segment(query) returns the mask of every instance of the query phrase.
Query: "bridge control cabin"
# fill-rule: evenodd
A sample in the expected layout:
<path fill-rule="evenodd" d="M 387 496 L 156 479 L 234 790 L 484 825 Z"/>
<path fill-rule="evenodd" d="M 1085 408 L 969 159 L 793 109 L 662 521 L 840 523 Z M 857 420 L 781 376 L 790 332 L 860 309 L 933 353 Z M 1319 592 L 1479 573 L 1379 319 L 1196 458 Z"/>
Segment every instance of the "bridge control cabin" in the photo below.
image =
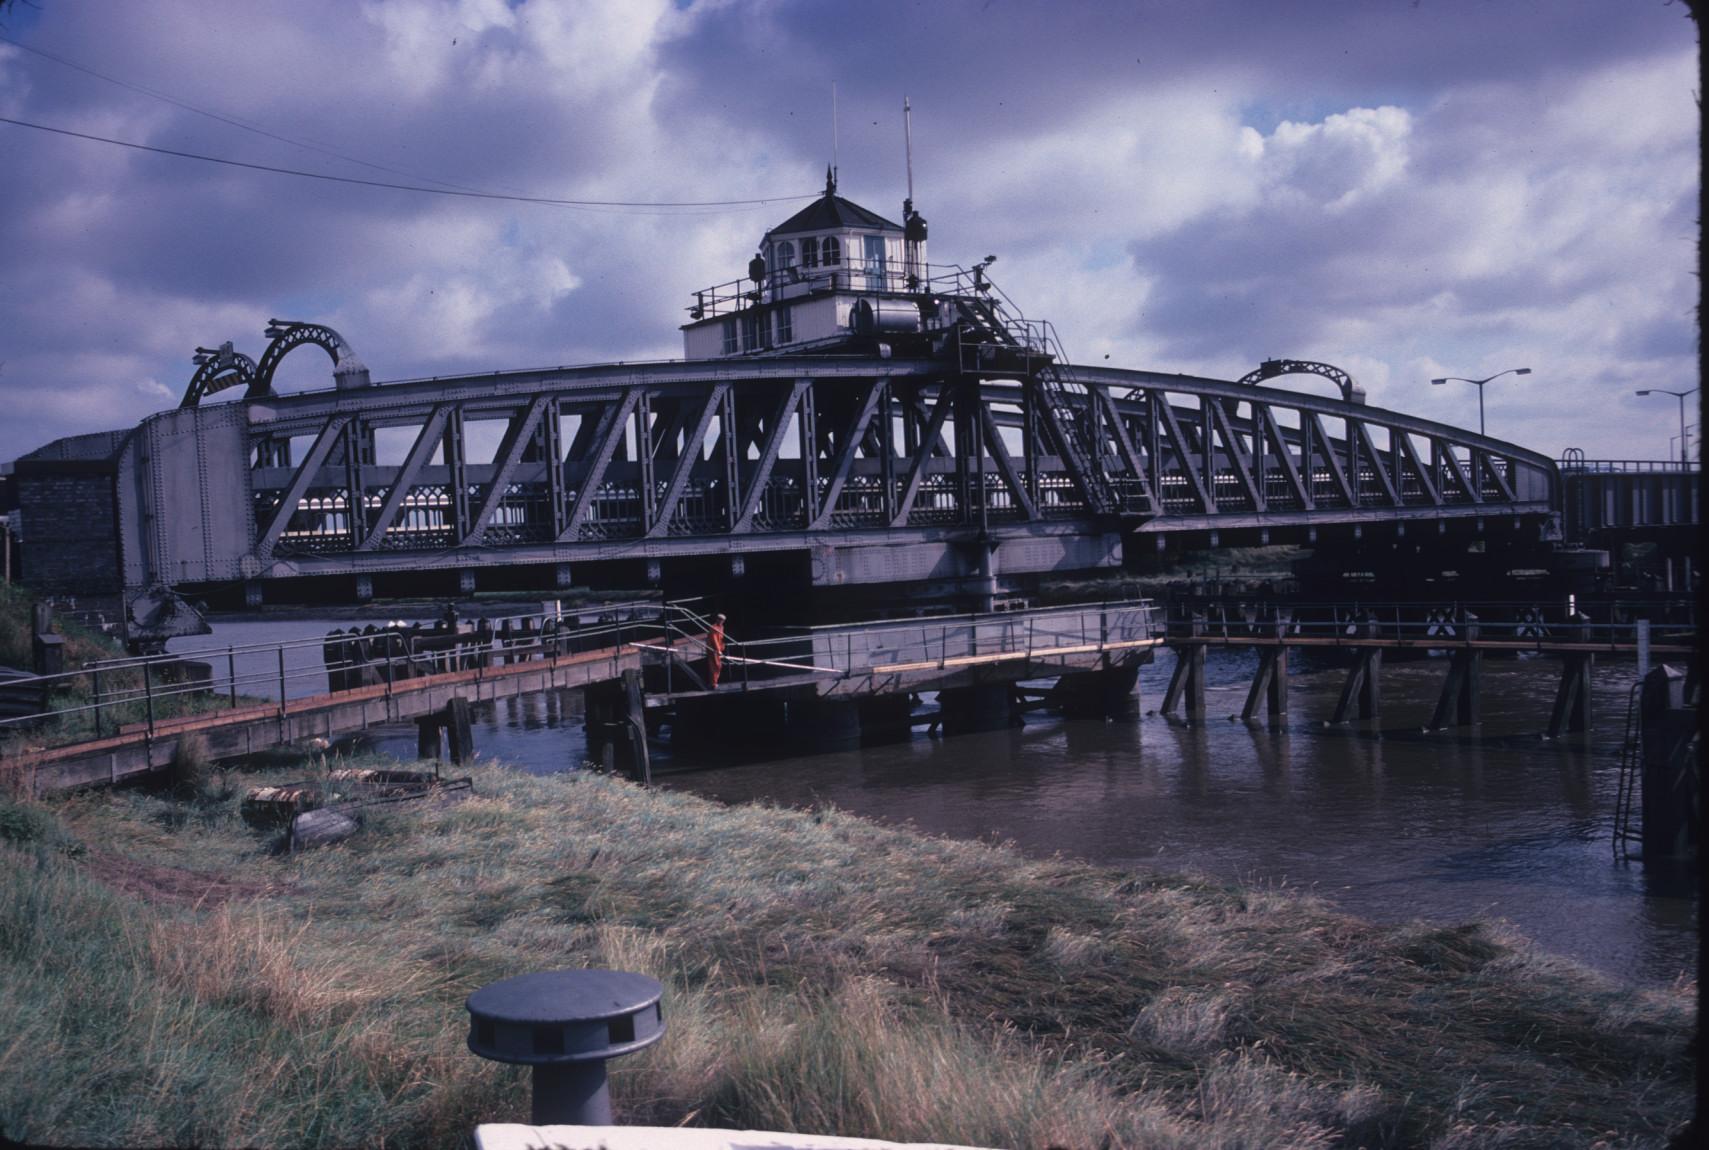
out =
<path fill-rule="evenodd" d="M 926 261 L 927 224 L 909 200 L 904 202 L 904 223 L 898 224 L 837 194 L 834 174 L 828 171 L 824 195 L 767 232 L 750 264 L 747 277 L 694 292 L 684 333 L 684 356 L 693 359 L 876 349 L 879 344 L 917 346 L 928 332 L 943 332 L 954 319 L 949 308 L 932 298 L 933 275 Z"/>

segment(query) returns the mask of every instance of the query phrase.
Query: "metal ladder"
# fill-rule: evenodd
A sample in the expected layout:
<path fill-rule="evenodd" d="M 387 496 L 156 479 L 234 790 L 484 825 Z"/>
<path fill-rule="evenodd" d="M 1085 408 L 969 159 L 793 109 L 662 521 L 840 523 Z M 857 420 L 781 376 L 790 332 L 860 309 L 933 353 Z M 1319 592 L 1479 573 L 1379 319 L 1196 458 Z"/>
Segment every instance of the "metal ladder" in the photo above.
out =
<path fill-rule="evenodd" d="M 1635 842 L 1641 844 L 1641 830 L 1633 831 L 1633 810 L 1639 788 L 1642 765 L 1642 729 L 1639 719 L 1639 697 L 1644 682 L 1640 680 L 1633 685 L 1629 694 L 1624 738 L 1621 745 L 1612 837 L 1612 851 L 1617 860 L 1625 861 L 1631 859 L 1630 845 Z"/>

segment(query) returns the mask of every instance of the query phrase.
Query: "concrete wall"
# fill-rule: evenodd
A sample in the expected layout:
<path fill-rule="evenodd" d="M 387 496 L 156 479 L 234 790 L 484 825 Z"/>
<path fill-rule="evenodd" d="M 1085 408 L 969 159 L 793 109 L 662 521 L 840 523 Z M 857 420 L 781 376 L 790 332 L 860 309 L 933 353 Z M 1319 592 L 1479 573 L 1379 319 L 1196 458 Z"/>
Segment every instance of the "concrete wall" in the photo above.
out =
<path fill-rule="evenodd" d="M 117 452 L 127 433 L 110 432 L 59 440 L 17 461 L 15 475 L 19 512 L 15 531 L 29 551 L 28 580 L 35 589 L 56 594 L 111 594 L 121 588 L 116 489 Z"/>

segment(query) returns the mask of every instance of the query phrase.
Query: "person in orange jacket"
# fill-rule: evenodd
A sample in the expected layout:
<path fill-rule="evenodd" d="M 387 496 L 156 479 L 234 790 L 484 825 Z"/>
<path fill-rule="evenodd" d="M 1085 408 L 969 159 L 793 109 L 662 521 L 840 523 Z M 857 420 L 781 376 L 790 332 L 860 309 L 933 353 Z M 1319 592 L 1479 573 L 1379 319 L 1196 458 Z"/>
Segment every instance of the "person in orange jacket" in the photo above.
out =
<path fill-rule="evenodd" d="M 706 642 L 707 646 L 708 683 L 711 688 L 717 688 L 721 672 L 726 642 L 725 627 L 725 615 L 720 613 L 713 616 Z"/>

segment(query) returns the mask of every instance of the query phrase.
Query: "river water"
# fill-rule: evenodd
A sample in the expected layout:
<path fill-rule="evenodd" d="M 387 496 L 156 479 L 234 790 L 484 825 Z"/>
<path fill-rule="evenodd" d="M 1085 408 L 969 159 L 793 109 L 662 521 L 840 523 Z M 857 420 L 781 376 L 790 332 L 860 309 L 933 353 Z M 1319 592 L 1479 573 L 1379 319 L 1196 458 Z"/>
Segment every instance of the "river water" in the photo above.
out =
<path fill-rule="evenodd" d="M 664 745 L 653 754 L 657 782 L 723 802 L 830 803 L 852 813 L 937 834 L 1011 841 L 1029 855 L 1058 853 L 1119 867 L 1182 871 L 1312 892 L 1355 914 L 1378 921 L 1504 919 L 1541 946 L 1631 982 L 1653 984 L 1696 975 L 1697 892 L 1690 878 L 1667 882 L 1612 857 L 1611 834 L 1620 749 L 1633 663 L 1601 663 L 1593 676 L 1594 731 L 1553 742 L 1541 738 L 1560 672 L 1553 659 L 1485 661 L 1479 733 L 1424 733 L 1446 668 L 1445 659 L 1384 665 L 1382 721 L 1325 727 L 1346 672 L 1325 664 L 1296 667 L 1290 678 L 1290 714 L 1277 726 L 1235 721 L 1257 659 L 1249 652 L 1212 649 L 1207 662 L 1209 721 L 1192 726 L 1153 714 L 1174 663 L 1166 651 L 1140 675 L 1145 717 L 1129 723 L 1069 720 L 1034 711 L 1021 729 L 944 738 L 919 735 L 906 744 L 742 762 Z M 587 758 L 579 695 L 566 692 L 476 708 L 478 752 L 540 774 L 575 768 Z M 215 635 L 173 645 L 209 647 L 325 634 L 328 622 L 216 622 Z M 411 726 L 374 729 L 366 738 L 379 749 L 413 758 L 416 732 Z M 307 680 L 292 670 L 290 694 L 313 693 Z"/>

